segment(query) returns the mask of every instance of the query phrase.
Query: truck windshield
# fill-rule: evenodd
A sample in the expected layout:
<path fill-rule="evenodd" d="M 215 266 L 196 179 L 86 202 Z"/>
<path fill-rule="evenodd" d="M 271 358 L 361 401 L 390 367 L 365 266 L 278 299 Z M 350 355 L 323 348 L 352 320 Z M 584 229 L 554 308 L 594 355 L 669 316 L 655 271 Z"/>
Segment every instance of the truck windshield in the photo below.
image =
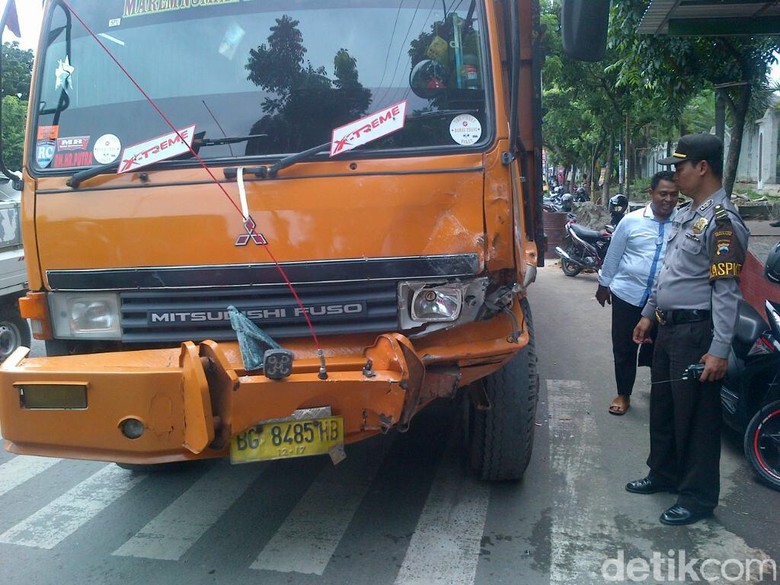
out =
<path fill-rule="evenodd" d="M 156 0 L 68 0 L 68 6 L 53 1 L 44 36 L 47 41 L 38 70 L 34 144 L 30 158 L 33 172 L 46 173 L 117 163 L 124 149 L 142 146 L 154 140 L 164 149 L 172 128 L 141 93 L 140 86 L 176 128 L 195 136 L 201 158 L 227 161 L 242 157 L 279 158 L 332 140 L 332 130 L 399 103 L 406 105 L 404 127 L 361 146 L 359 153 L 402 150 L 407 154 L 479 148 L 489 140 L 488 68 L 482 12 L 476 1 L 432 0 Z"/>

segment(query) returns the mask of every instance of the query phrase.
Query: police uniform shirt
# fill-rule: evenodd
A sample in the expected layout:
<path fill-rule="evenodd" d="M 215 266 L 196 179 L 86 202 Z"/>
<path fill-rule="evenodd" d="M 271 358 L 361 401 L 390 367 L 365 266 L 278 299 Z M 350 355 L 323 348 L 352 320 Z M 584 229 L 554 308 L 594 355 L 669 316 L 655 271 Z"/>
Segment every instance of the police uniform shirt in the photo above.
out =
<path fill-rule="evenodd" d="M 727 358 L 735 327 L 739 300 L 741 296 L 738 279 L 744 261 L 749 233 L 734 206 L 722 188 L 697 207 L 690 206 L 681 210 L 673 221 L 668 236 L 666 254 L 653 291 L 642 313 L 646 317 L 654 319 L 655 308 L 665 311 L 683 309 L 712 310 L 713 338 L 708 353 L 719 358 Z"/>

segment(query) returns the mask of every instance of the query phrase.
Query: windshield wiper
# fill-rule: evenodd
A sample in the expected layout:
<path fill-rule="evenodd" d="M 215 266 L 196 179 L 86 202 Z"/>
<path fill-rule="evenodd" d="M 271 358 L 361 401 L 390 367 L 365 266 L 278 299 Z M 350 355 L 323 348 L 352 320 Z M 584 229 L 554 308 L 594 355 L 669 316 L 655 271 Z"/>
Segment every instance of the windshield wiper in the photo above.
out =
<path fill-rule="evenodd" d="M 327 142 L 304 151 L 292 154 L 282 158 L 273 165 L 267 168 L 266 175 L 261 176 L 275 177 L 278 171 L 321 152 L 329 150 L 331 146 L 332 142 Z M 440 110 L 407 115 L 405 119 L 420 119 L 430 117 L 436 117 L 451 116 L 463 114 L 475 114 L 480 111 L 476 109 L 450 109 L 446 110 Z"/>
<path fill-rule="evenodd" d="M 260 178 L 272 178 L 276 176 L 279 170 L 286 168 L 312 156 L 319 153 L 330 150 L 332 142 L 327 142 L 306 150 L 288 155 L 283 157 L 271 166 L 265 166 L 246 168 L 245 172 L 252 174 Z M 223 170 L 225 178 L 231 180 L 236 178 L 237 174 L 237 167 L 228 167 Z"/>
<path fill-rule="evenodd" d="M 314 155 L 322 152 L 330 150 L 332 142 L 330 141 L 300 152 L 296 153 L 284 157 L 269 167 L 267 172 L 268 176 L 272 178 L 275 177 L 278 171 L 293 165 Z"/>
<path fill-rule="evenodd" d="M 228 137 L 209 139 L 204 138 L 205 132 L 199 136 L 197 133 L 193 141 L 193 147 L 197 153 L 199 147 L 204 146 L 212 146 L 238 143 L 255 138 L 260 138 L 267 137 L 269 134 L 256 134 L 244 136 Z"/>
<path fill-rule="evenodd" d="M 82 182 L 89 179 L 100 175 L 114 172 L 118 169 L 120 161 L 113 161 L 113 162 L 101 165 L 94 166 L 89 168 L 78 171 L 71 176 L 66 182 L 67 185 L 74 189 L 78 188 Z"/>
<path fill-rule="evenodd" d="M 120 161 L 113 161 L 113 162 L 84 169 L 76 172 L 65 183 L 72 188 L 78 188 L 81 183 L 91 178 L 104 174 L 112 173 L 117 171 L 119 166 Z M 191 146 L 197 155 L 201 147 L 205 147 L 237 143 L 249 140 L 255 138 L 267 137 L 267 134 L 258 134 L 243 136 L 208 139 L 205 138 L 205 132 L 195 133 L 195 135 Z M 189 158 L 193 156 L 191 151 L 187 151 L 177 156 L 165 160 L 179 160 Z"/>
<path fill-rule="evenodd" d="M 327 142 L 303 151 L 285 156 L 272 165 L 246 168 L 245 172 L 249 173 L 261 178 L 274 178 L 279 171 L 322 152 L 330 150 L 332 143 Z M 442 110 L 422 112 L 405 116 L 407 120 L 416 119 L 422 119 L 430 117 L 436 117 L 453 116 L 463 114 L 475 114 L 479 113 L 479 109 L 448 109 Z M 237 167 L 228 167 L 223 170 L 225 178 L 231 180 L 236 178 L 237 172 Z M 352 149 L 341 152 L 348 152 Z"/>
<path fill-rule="evenodd" d="M 479 109 L 444 109 L 442 110 L 428 111 L 413 113 L 406 116 L 406 120 L 416 120 L 420 119 L 438 117 L 455 116 L 463 114 L 479 114 Z"/>

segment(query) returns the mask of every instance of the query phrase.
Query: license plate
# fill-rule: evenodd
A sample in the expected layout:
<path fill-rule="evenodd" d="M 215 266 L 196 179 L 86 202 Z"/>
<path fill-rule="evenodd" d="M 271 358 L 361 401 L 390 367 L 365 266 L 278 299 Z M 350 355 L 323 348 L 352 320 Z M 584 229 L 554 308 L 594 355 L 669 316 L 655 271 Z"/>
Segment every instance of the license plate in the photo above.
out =
<path fill-rule="evenodd" d="M 243 463 L 257 461 L 309 456 L 328 453 L 333 447 L 344 444 L 343 417 L 328 417 L 326 418 L 282 421 L 258 425 L 232 437 L 230 451 L 231 463 Z"/>

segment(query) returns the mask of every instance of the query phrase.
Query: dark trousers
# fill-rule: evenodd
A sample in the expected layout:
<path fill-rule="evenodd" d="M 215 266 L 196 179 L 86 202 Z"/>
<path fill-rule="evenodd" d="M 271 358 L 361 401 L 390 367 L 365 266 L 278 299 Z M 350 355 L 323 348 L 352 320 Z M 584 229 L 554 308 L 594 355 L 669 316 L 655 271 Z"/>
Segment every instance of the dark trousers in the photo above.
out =
<path fill-rule="evenodd" d="M 701 383 L 696 380 L 679 380 L 687 366 L 698 362 L 708 349 L 712 338 L 711 324 L 707 321 L 674 325 L 658 325 L 651 377 L 653 382 L 650 407 L 650 453 L 647 463 L 650 468 L 649 478 L 675 486 L 679 489 L 678 503 L 694 511 L 708 511 L 717 506 L 719 495 L 719 476 L 721 420 L 720 381 Z"/>
<path fill-rule="evenodd" d="M 633 330 L 640 320 L 642 308 L 631 304 L 612 294 L 612 325 L 611 329 L 616 385 L 618 394 L 627 396 L 631 395 L 635 381 L 637 369 L 637 359 L 640 366 L 650 366 L 652 362 L 653 344 L 644 344 L 640 345 L 633 342 Z"/>

